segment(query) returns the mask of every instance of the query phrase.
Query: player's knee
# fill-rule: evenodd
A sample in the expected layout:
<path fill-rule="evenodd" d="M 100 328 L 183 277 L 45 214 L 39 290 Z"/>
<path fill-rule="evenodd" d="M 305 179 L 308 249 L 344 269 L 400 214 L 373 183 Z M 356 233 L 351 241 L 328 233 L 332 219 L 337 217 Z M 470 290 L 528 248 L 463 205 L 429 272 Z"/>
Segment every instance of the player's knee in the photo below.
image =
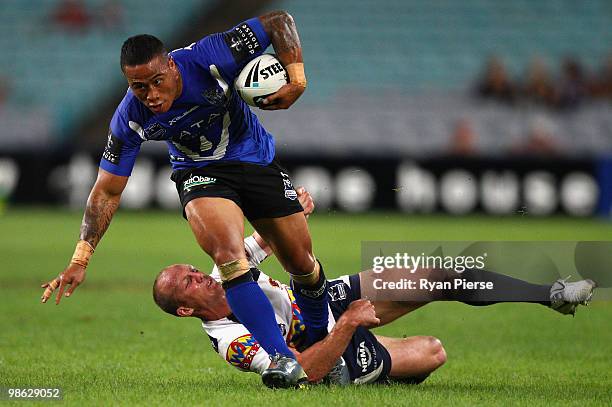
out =
<path fill-rule="evenodd" d="M 429 352 L 434 368 L 435 369 L 441 366 L 446 362 L 447 358 L 446 352 L 441 342 L 438 338 L 429 335 L 426 339 L 428 344 Z"/>

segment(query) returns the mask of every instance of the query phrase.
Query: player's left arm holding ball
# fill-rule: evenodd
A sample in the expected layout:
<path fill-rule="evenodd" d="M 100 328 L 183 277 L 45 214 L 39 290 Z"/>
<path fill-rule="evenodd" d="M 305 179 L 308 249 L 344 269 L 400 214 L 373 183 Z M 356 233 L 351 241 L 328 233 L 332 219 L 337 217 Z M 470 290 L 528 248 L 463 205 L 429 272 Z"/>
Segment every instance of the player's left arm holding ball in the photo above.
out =
<path fill-rule="evenodd" d="M 289 82 L 273 94 L 264 99 L 263 104 L 261 108 L 265 110 L 272 110 L 287 109 L 301 96 L 305 89 L 307 84 L 304 69 L 301 46 L 295 23 L 293 17 L 285 11 L 274 11 L 259 17 L 265 31 L 269 38 L 276 53 L 277 58 L 285 68 L 289 78 Z"/>

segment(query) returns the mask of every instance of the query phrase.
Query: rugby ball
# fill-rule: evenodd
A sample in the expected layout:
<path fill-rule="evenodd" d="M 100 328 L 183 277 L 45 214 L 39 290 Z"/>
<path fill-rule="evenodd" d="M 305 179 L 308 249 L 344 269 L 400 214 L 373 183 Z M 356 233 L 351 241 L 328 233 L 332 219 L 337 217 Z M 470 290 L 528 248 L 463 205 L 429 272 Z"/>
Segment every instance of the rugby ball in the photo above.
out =
<path fill-rule="evenodd" d="M 243 69 L 235 80 L 235 88 L 241 98 L 248 104 L 255 107 L 261 107 L 261 102 L 268 96 L 274 93 L 284 85 L 288 83 L 285 69 L 275 56 L 271 54 L 263 54 L 249 62 Z"/>

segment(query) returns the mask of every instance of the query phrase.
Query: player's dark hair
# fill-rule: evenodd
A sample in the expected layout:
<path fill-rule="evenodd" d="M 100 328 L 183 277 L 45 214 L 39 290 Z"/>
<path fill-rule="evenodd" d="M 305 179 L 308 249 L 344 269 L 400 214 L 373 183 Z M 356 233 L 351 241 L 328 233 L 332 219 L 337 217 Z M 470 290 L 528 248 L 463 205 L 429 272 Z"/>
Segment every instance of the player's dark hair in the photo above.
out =
<path fill-rule="evenodd" d="M 158 280 L 163 273 L 163 269 L 157 276 L 153 285 L 153 297 L 156 304 L 165 312 L 174 316 L 177 316 L 177 311 L 180 305 L 178 303 L 172 295 L 162 295 L 159 290 L 157 284 L 158 284 Z"/>
<path fill-rule="evenodd" d="M 167 52 L 163 43 L 155 36 L 147 34 L 141 34 L 128 38 L 122 45 L 120 61 L 122 71 L 125 66 L 131 66 L 144 64 L 150 62 L 156 55 L 166 55 Z"/>

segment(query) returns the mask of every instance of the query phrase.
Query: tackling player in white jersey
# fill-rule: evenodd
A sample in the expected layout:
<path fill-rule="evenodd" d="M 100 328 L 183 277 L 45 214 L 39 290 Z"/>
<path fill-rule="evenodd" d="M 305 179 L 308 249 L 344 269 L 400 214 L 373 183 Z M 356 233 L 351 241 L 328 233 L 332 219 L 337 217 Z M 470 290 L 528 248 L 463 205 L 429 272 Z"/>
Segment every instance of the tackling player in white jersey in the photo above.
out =
<path fill-rule="evenodd" d="M 328 281 L 329 317 L 328 336 L 306 349 L 302 348 L 306 329 L 290 288 L 259 271 L 255 279 L 273 306 L 278 327 L 286 341 L 295 351 L 299 364 L 304 368 L 310 382 L 318 382 L 324 379 L 332 383 L 342 384 L 353 383 L 358 384 L 389 381 L 400 381 L 413 384 L 422 382 L 430 373 L 446 362 L 446 353 L 440 341 L 432 336 L 417 336 L 405 338 L 391 338 L 374 335 L 368 328 L 385 325 L 432 300 L 456 300 L 472 305 L 488 305 L 502 301 L 479 297 L 472 293 L 459 290 L 454 292 L 430 291 L 426 293 L 406 290 L 392 301 L 370 301 L 364 298 L 380 298 L 380 292 L 375 292 L 373 279 L 381 276 L 368 271 Z M 271 358 L 233 314 L 226 301 L 217 267 L 209 276 L 190 265 L 176 264 L 162 270 L 155 281 L 153 290 L 154 300 L 161 309 L 175 316 L 199 318 L 217 353 L 229 364 L 243 371 L 249 371 L 264 375 L 275 374 L 275 368 L 270 368 Z M 517 298 L 513 300 L 546 305 L 564 314 L 573 314 L 578 304 L 586 304 L 591 298 L 595 285 L 590 279 L 569 284 L 561 279 L 551 285 L 537 285 L 486 271 L 478 273 L 463 273 L 462 278 L 490 282 L 525 293 L 524 299 Z M 244 239 L 250 265 L 255 269 L 271 254 L 270 248 L 258 233 Z M 447 271 L 421 269 L 408 277 L 417 280 L 424 277 L 431 281 L 443 281 L 456 276 Z M 306 217 L 314 210 L 314 204 L 310 196 L 302 187 L 297 190 Z M 396 271 L 406 277 L 405 270 Z"/>

